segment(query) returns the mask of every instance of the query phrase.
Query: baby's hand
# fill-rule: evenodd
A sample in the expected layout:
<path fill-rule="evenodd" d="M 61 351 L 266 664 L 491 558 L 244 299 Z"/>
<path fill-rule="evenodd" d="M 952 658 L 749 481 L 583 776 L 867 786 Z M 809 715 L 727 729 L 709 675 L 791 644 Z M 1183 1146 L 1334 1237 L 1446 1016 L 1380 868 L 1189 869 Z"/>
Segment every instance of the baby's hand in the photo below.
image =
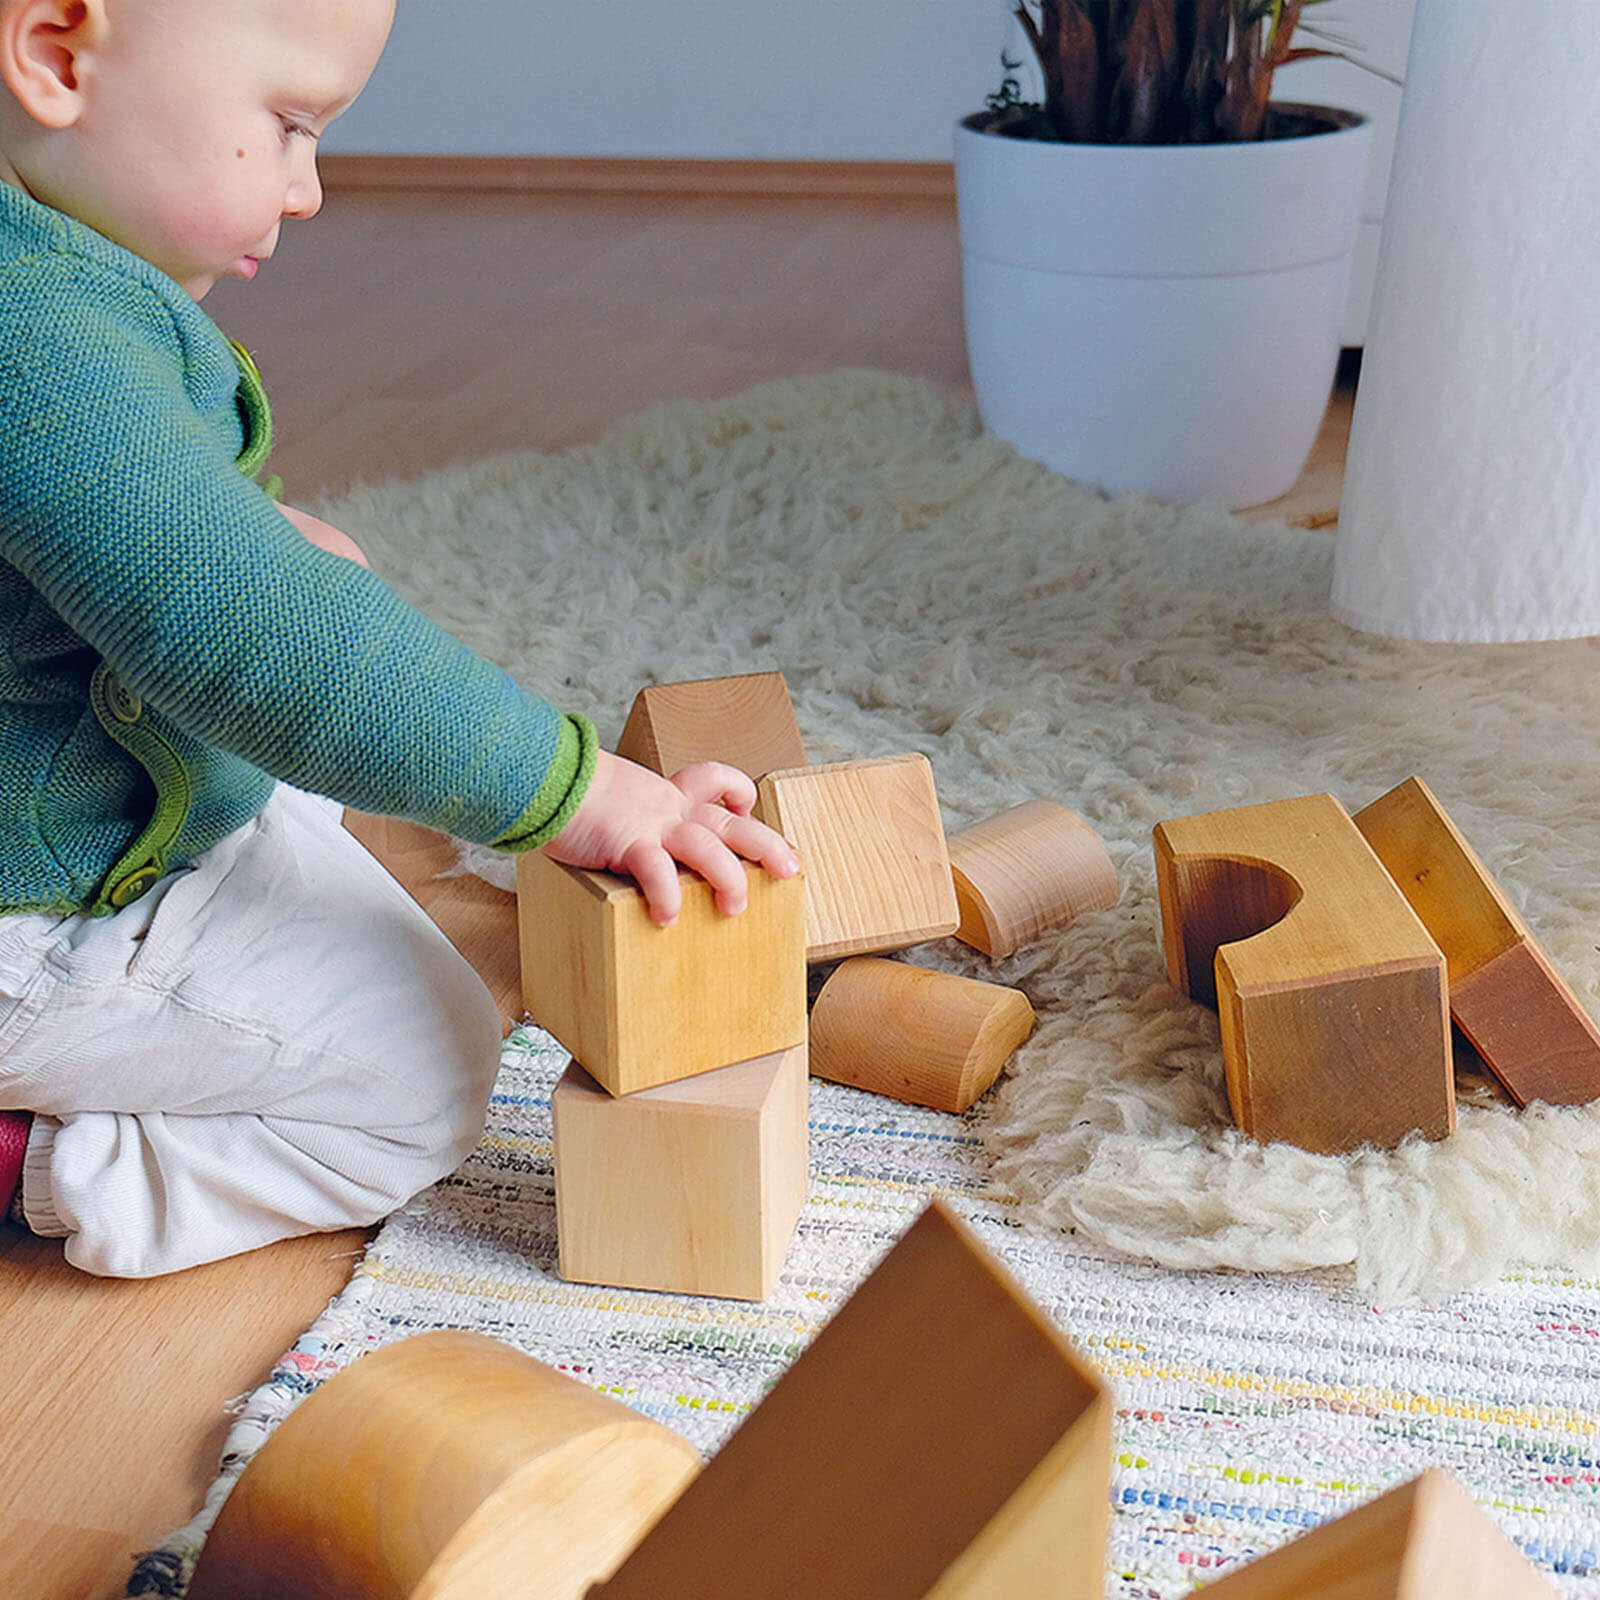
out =
<path fill-rule="evenodd" d="M 307 513 L 280 503 L 279 510 L 309 541 L 321 548 L 365 567 L 370 567 L 370 563 L 354 540 L 335 527 Z"/>
<path fill-rule="evenodd" d="M 591 785 L 569 824 L 543 848 L 553 858 L 568 865 L 609 870 L 632 876 L 645 896 L 652 919 L 663 926 L 674 922 L 682 906 L 676 862 L 694 869 L 712 885 L 719 910 L 732 915 L 744 910 L 747 899 L 746 874 L 738 856 L 758 862 L 775 877 L 789 878 L 800 869 L 795 852 L 781 836 L 749 815 L 756 798 L 755 786 L 742 771 L 713 761 L 687 766 L 670 780 L 609 752 L 600 751 Z"/>

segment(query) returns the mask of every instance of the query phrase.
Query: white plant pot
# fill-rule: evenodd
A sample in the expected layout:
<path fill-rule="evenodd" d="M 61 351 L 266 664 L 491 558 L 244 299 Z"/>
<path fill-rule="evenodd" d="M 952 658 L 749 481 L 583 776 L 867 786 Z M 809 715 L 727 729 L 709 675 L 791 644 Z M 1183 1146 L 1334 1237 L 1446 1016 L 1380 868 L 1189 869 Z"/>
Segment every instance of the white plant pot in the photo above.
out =
<path fill-rule="evenodd" d="M 1055 143 L 1017 139 L 956 125 L 955 158 L 969 360 L 984 425 L 1034 460 L 1113 493 L 1140 491 L 1169 501 L 1251 506 L 1286 494 L 1301 473 L 1325 412 L 1335 372 L 1371 140 L 1370 123 L 1349 112 L 1323 111 L 1342 125 L 1315 135 L 1234 144 L 1143 146 Z"/>

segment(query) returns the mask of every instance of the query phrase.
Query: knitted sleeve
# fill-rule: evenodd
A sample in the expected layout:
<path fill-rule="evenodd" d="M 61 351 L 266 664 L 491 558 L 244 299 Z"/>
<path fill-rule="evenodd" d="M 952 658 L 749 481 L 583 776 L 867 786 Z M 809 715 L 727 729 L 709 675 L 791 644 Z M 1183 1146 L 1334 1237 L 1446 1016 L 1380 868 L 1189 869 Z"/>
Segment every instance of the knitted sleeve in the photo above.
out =
<path fill-rule="evenodd" d="M 98 286 L 94 295 L 29 297 L 42 311 L 0 340 L 0 557 L 18 568 L 41 596 L 143 699 L 192 736 L 239 756 L 283 780 L 370 812 L 408 817 L 471 840 L 525 847 L 547 839 L 569 818 L 592 773 L 596 739 L 585 719 L 564 716 L 403 602 L 377 575 L 308 543 L 236 466 L 215 417 L 203 413 L 207 385 L 232 404 L 233 357 L 218 335 L 212 350 L 142 286 Z M 213 360 L 228 386 L 202 369 Z"/>

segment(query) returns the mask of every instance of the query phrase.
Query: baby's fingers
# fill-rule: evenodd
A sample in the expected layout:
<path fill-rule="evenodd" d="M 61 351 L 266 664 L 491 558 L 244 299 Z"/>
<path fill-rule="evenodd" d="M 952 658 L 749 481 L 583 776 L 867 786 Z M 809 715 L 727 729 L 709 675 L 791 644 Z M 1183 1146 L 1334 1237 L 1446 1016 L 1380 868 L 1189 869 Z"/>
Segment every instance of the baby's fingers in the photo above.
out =
<path fill-rule="evenodd" d="M 645 898 L 651 919 L 659 925 L 666 926 L 676 921 L 681 909 L 681 889 L 676 865 L 671 854 L 661 845 L 639 841 L 626 851 L 617 866 L 634 879 Z"/>
<path fill-rule="evenodd" d="M 730 849 L 745 858 L 758 863 L 774 877 L 791 878 L 799 871 L 798 857 L 789 842 L 770 827 L 750 817 L 735 816 L 725 819 L 717 830 Z"/>
<path fill-rule="evenodd" d="M 716 832 L 696 822 L 686 822 L 670 833 L 664 841 L 667 848 L 676 859 L 701 875 L 712 887 L 718 910 L 726 914 L 739 914 L 745 909 L 748 901 L 748 886 L 745 866 Z"/>
<path fill-rule="evenodd" d="M 684 767 L 670 779 L 691 802 L 721 805 L 740 816 L 748 815 L 756 801 L 756 788 L 749 776 L 737 768 L 721 762 L 703 762 Z"/>

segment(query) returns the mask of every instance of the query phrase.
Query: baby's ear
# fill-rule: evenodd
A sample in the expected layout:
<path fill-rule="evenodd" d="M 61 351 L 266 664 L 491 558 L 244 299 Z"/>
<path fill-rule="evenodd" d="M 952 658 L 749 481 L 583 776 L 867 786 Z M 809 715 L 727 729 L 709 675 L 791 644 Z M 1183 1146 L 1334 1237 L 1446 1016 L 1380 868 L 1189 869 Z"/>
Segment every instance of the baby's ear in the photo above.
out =
<path fill-rule="evenodd" d="M 0 75 L 15 100 L 38 124 L 58 130 L 75 123 L 82 111 L 81 69 L 89 50 L 100 42 L 105 24 L 102 0 L 0 0 Z"/>

